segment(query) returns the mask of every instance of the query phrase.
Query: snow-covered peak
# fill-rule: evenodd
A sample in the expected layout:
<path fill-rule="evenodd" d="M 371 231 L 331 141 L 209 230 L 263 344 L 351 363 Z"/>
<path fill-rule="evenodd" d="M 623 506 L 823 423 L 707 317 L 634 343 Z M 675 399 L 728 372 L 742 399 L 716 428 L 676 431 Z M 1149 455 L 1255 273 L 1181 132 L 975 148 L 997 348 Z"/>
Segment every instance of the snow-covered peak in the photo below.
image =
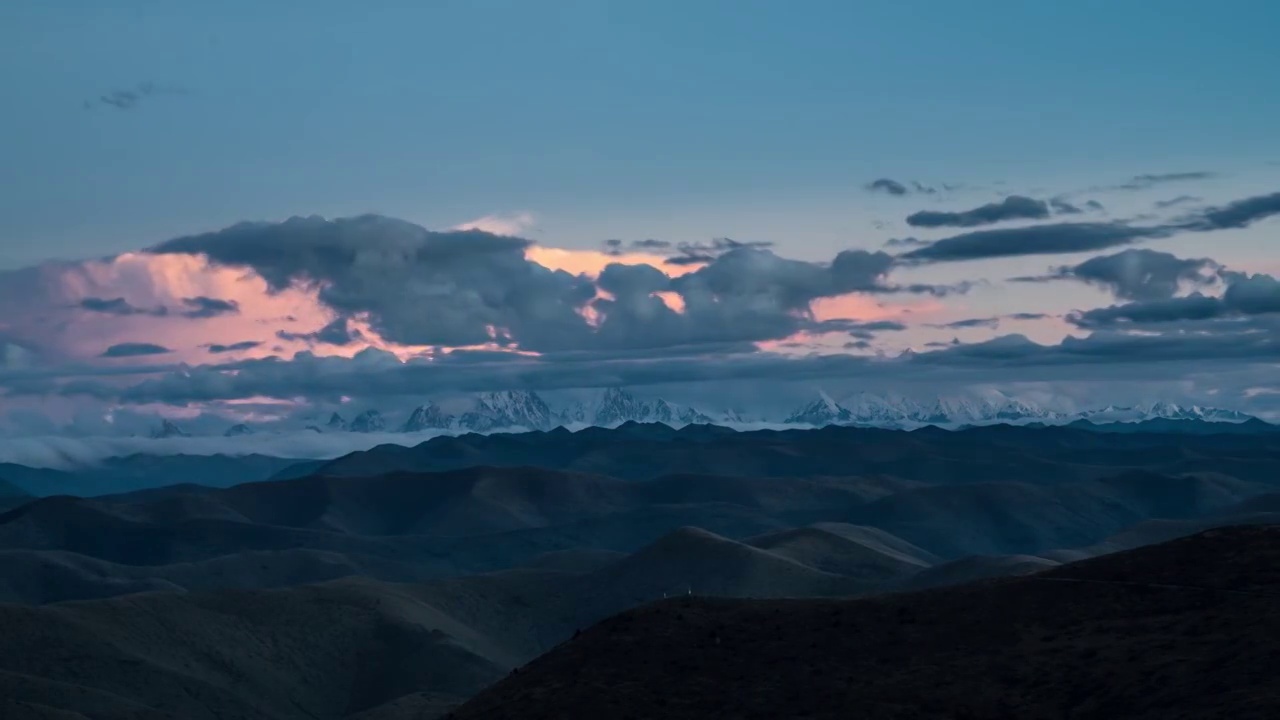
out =
<path fill-rule="evenodd" d="M 177 437 L 190 437 L 190 435 L 172 421 L 164 418 L 159 428 L 152 432 L 151 437 L 155 439 L 159 439 Z"/>
<path fill-rule="evenodd" d="M 432 401 L 415 409 L 403 426 L 401 431 L 406 433 L 419 432 L 431 429 L 450 429 L 456 424 L 456 417 L 445 412 Z"/>
<path fill-rule="evenodd" d="M 611 427 L 630 421 L 639 422 L 658 422 L 673 426 L 679 426 L 696 423 L 713 423 L 712 417 L 696 409 L 671 403 L 663 399 L 648 401 L 641 399 L 622 389 L 614 387 L 604 391 L 594 408 L 578 406 L 570 408 L 567 419 L 588 422 L 598 426 Z"/>
<path fill-rule="evenodd" d="M 470 431 L 480 432 L 510 428 L 514 429 L 543 430 L 549 429 L 556 424 L 554 415 L 546 403 L 537 393 L 530 391 L 502 391 L 481 393 L 475 397 L 471 408 L 458 418 L 457 426 Z"/>
<path fill-rule="evenodd" d="M 229 427 L 224 433 L 224 437 L 234 437 L 255 434 L 253 428 L 246 424 L 240 423 Z"/>
<path fill-rule="evenodd" d="M 783 422 L 791 424 L 809 425 L 819 427 L 830 425 L 847 424 L 853 422 L 854 417 L 852 412 L 835 401 L 824 392 L 819 392 L 818 398 L 792 412 Z"/>
<path fill-rule="evenodd" d="M 356 416 L 350 423 L 349 428 L 350 432 L 367 433 L 380 432 L 386 430 L 386 424 L 385 420 L 377 410 L 367 410 Z"/>

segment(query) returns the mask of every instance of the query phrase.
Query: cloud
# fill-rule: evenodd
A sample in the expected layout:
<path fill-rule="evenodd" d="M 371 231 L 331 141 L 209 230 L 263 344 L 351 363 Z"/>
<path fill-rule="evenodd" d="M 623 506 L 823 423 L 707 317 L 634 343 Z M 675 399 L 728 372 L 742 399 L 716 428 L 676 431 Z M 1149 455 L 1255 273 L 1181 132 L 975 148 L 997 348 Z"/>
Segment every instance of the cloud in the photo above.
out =
<path fill-rule="evenodd" d="M 906 261 L 925 262 L 942 262 L 1046 254 L 1062 254 L 1107 249 L 1143 240 L 1168 237 L 1181 232 L 1205 232 L 1246 227 L 1258 221 L 1280 213 L 1280 192 L 1238 200 L 1221 207 L 1207 209 L 1176 221 L 1154 226 L 1138 226 L 1123 222 L 1086 222 L 1042 224 L 1028 227 L 982 230 L 944 238 L 898 256 Z"/>
<path fill-rule="evenodd" d="M 1135 190 L 1146 189 L 1159 185 L 1171 183 L 1213 179 L 1217 177 L 1217 173 L 1206 171 L 1194 171 L 1190 172 L 1178 172 L 1158 174 L 1143 174 L 1134 176 L 1127 182 L 1114 187 L 1113 189 Z"/>
<path fill-rule="evenodd" d="M 233 300 L 224 300 L 199 296 L 197 297 L 183 298 L 182 302 L 188 309 L 181 314 L 185 317 L 195 319 L 209 318 L 229 314 L 238 314 L 240 310 L 237 302 Z"/>
<path fill-rule="evenodd" d="M 709 243 L 698 243 L 682 242 L 676 245 L 675 249 L 677 254 L 665 260 L 666 265 L 699 265 L 709 263 L 730 251 L 743 248 L 762 249 L 773 247 L 774 243 L 767 241 L 752 241 L 742 242 L 727 238 L 715 238 Z"/>
<path fill-rule="evenodd" d="M 1048 201 L 1053 211 L 1058 214 L 1079 214 L 1083 212 L 1080 208 L 1061 198 L 1053 198 Z"/>
<path fill-rule="evenodd" d="M 123 111 L 131 110 L 137 107 L 146 98 L 159 95 L 180 95 L 188 93 L 184 88 L 158 85 L 152 82 L 143 82 L 132 87 L 113 90 L 96 98 L 84 101 L 83 106 L 86 110 L 102 107 Z"/>
<path fill-rule="evenodd" d="M 236 343 L 226 344 L 211 344 L 207 346 L 208 353 L 219 354 L 249 350 L 259 347 L 263 344 L 261 341 L 241 341 Z"/>
<path fill-rule="evenodd" d="M 110 346 L 100 356 L 105 358 L 121 358 L 167 354 L 173 352 L 170 349 L 156 344 L 130 342 L 132 343 L 121 343 Z"/>
<path fill-rule="evenodd" d="M 1117 223 L 1059 223 L 1017 228 L 996 229 L 975 231 L 938 240 L 927 246 L 910 251 L 901 256 L 904 260 L 922 262 L 945 262 L 1043 254 L 1062 254 L 1104 249 L 1134 242 L 1138 240 L 1169 235 L 1173 231 L 1160 227 L 1146 228 Z"/>
<path fill-rule="evenodd" d="M 873 193 L 878 192 L 896 196 L 902 196 L 912 193 L 933 194 L 937 192 L 936 188 L 928 186 L 913 180 L 906 184 L 887 178 L 879 178 L 865 185 L 866 190 Z M 953 190 L 953 186 L 944 185 L 944 189 Z"/>
<path fill-rule="evenodd" d="M 530 241 L 478 231 L 432 232 L 407 222 L 371 215 L 329 221 L 319 217 L 293 218 L 282 223 L 243 223 L 215 233 L 176 239 L 152 248 L 153 253 L 198 253 L 219 264 L 248 267 L 264 278 L 273 292 L 296 286 L 314 288 L 320 301 L 341 317 L 368 313 L 373 330 L 388 341 L 419 346 L 468 346 L 489 342 L 495 329 L 504 337 L 525 339 L 533 343 L 568 343 L 571 335 L 585 333 L 578 312 L 595 294 L 591 280 L 548 269 L 525 258 Z"/>
<path fill-rule="evenodd" d="M 1187 195 L 1181 195 L 1170 199 L 1156 202 L 1155 206 L 1162 209 L 1192 203 L 1200 202 L 1203 198 Z"/>
<path fill-rule="evenodd" d="M 79 308 L 88 311 L 117 316 L 147 315 L 156 316 L 165 316 L 169 310 L 163 306 L 151 309 L 136 307 L 127 302 L 124 297 L 108 298 L 87 297 L 80 300 L 78 304 Z"/>
<path fill-rule="evenodd" d="M 1192 224 L 1191 228 L 1200 231 L 1243 228 L 1255 222 L 1280 213 L 1280 192 L 1242 199 L 1223 206 L 1205 210 L 1197 221 Z"/>
<path fill-rule="evenodd" d="M 612 256 L 620 256 L 630 252 L 658 252 L 665 253 L 670 251 L 674 244 L 670 241 L 648 238 L 628 242 L 618 239 L 609 239 L 604 242 L 605 252 Z"/>
<path fill-rule="evenodd" d="M 489 215 L 454 226 L 449 230 L 458 231 L 474 230 L 497 235 L 514 237 L 520 236 L 535 230 L 536 219 L 533 214 L 526 212 L 519 212 L 508 215 Z"/>
<path fill-rule="evenodd" d="M 277 337 L 298 342 L 340 344 L 352 342 L 342 318 L 359 318 L 385 342 L 424 347 L 469 347 L 486 345 L 539 353 L 729 343 L 748 343 L 786 338 L 814 322 L 810 306 L 815 300 L 854 293 L 907 293 L 940 295 L 968 290 L 968 285 L 893 284 L 886 280 L 895 260 L 885 252 L 844 251 L 827 264 L 784 259 L 765 249 L 770 243 L 719 238 L 706 244 L 680 244 L 662 266 L 673 262 L 682 273 L 643 264 L 611 263 L 593 277 L 551 269 L 531 260 L 530 241 L 475 231 L 433 232 L 405 222 L 373 215 L 348 219 L 294 218 L 282 223 L 243 223 L 219 232 L 168 241 L 150 250 L 159 254 L 197 254 L 218 265 L 250 268 L 266 281 L 271 292 L 303 287 L 333 313 L 326 328 L 316 331 L 279 330 Z M 659 250 L 657 243 L 645 243 L 645 250 Z"/>
<path fill-rule="evenodd" d="M 1074 313 L 1068 316 L 1068 321 L 1082 328 L 1102 328 L 1141 325 L 1155 325 L 1184 321 L 1201 321 L 1280 313 L 1280 282 L 1271 276 L 1263 274 L 1250 275 L 1231 273 L 1229 283 L 1221 298 L 1196 293 L 1183 297 L 1169 297 L 1151 300 L 1144 300 Z M 1244 327 L 1237 325 L 1233 329 Z"/>
<path fill-rule="evenodd" d="M 920 239 L 913 237 L 907 237 L 903 238 L 891 238 L 884 243 L 884 247 L 908 247 L 923 246 L 931 244 L 930 241 Z"/>
<path fill-rule="evenodd" d="M 871 182 L 866 186 L 868 191 L 875 192 L 883 192 L 892 195 L 900 196 L 908 194 L 909 190 L 905 185 L 894 180 L 886 178 L 881 178 Z"/>
<path fill-rule="evenodd" d="M 939 324 L 930 324 L 929 327 L 937 328 L 954 329 L 983 328 L 995 329 L 1000 324 L 1000 317 L 987 317 L 985 318 L 975 318 L 965 319 Z"/>
<path fill-rule="evenodd" d="M 930 211 L 919 211 L 908 216 L 905 222 L 914 227 L 934 228 L 939 227 L 971 227 L 997 223 L 1012 220 L 1025 220 L 1046 219 L 1050 214 L 1048 203 L 1025 196 L 1012 195 L 1005 198 L 1002 202 L 983 205 L 966 211 L 956 212 Z"/>
<path fill-rule="evenodd" d="M 1014 282 L 1044 282 L 1062 279 L 1074 279 L 1109 290 L 1119 298 L 1133 300 L 1155 300 L 1172 298 L 1185 286 L 1204 286 L 1217 282 L 1220 265 L 1208 258 L 1183 259 L 1166 252 L 1130 248 L 1115 254 L 1092 258 L 1074 266 L 1064 266 L 1053 269 L 1049 275 L 1013 278 Z"/>
<path fill-rule="evenodd" d="M 276 331 L 277 337 L 287 340 L 298 340 L 310 343 L 319 343 L 337 346 L 345 346 L 358 341 L 363 338 L 360 332 L 351 328 L 348 318 L 343 317 L 335 320 L 316 331 L 309 333 L 294 333 L 283 330 Z"/>
<path fill-rule="evenodd" d="M 1038 381 L 1120 379 L 1128 377 L 1146 381 L 1184 377 L 1189 374 L 1268 365 L 1280 360 L 1280 345 L 1276 331 L 1225 327 L 1217 333 L 1097 331 L 1083 338 L 1069 337 L 1056 344 L 1038 344 L 1021 335 L 1007 335 L 976 343 L 949 343 L 941 350 L 888 357 L 852 356 L 843 353 L 797 357 L 768 353 L 732 352 L 662 356 L 575 354 L 517 357 L 489 354 L 401 362 L 389 353 L 369 349 L 352 358 L 324 357 L 303 353 L 291 361 L 269 359 L 184 369 L 123 387 L 85 381 L 62 391 L 131 404 L 166 403 L 177 405 L 253 397 L 310 398 L 315 401 L 351 396 L 372 401 L 513 388 L 544 390 L 592 387 L 744 381 L 800 381 L 842 378 L 871 383 L 896 382 L 1010 382 L 1031 377 Z"/>

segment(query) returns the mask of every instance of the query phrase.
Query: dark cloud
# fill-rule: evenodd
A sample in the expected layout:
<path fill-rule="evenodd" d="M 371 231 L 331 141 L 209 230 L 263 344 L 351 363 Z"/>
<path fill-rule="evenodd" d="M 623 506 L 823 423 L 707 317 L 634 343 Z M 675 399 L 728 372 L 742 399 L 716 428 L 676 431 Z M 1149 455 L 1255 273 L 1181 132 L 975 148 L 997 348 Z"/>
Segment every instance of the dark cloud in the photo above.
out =
<path fill-rule="evenodd" d="M 133 306 L 122 297 L 108 299 L 104 298 L 89 297 L 81 300 L 77 305 L 81 309 L 93 312 L 117 316 L 147 315 L 152 316 L 163 316 L 167 314 L 167 309 L 163 307 L 150 309 Z"/>
<path fill-rule="evenodd" d="M 731 251 L 739 249 L 765 249 L 773 247 L 774 243 L 767 241 L 754 241 L 742 242 L 727 238 L 715 238 L 709 243 L 695 243 L 683 242 L 676 245 L 677 255 L 669 258 L 664 262 L 673 265 L 688 265 L 708 263 Z"/>
<path fill-rule="evenodd" d="M 1064 266 L 1053 269 L 1049 275 L 1013 278 L 1014 282 L 1044 282 L 1062 279 L 1075 279 L 1109 290 L 1119 298 L 1133 300 L 1153 300 L 1173 298 L 1185 285 L 1202 286 L 1217 282 L 1220 266 L 1210 258 L 1182 259 L 1169 253 L 1145 249 L 1127 249 L 1115 254 L 1096 257 L 1074 266 Z"/>
<path fill-rule="evenodd" d="M 1018 313 L 1013 313 L 1006 316 L 1009 319 L 1021 321 L 1028 321 L 1044 319 L 1050 316 L 1044 313 L 1020 312 Z"/>
<path fill-rule="evenodd" d="M 930 241 L 920 239 L 913 237 L 906 237 L 904 238 L 892 238 L 885 242 L 885 247 L 908 247 L 930 245 Z"/>
<path fill-rule="evenodd" d="M 216 354 L 248 350 L 261 346 L 263 343 L 259 341 L 241 341 L 234 343 L 225 345 L 221 344 L 212 344 L 205 347 L 209 353 Z"/>
<path fill-rule="evenodd" d="M 476 231 L 432 232 L 406 222 L 376 215 L 328 221 L 320 217 L 294 218 L 279 224 L 243 223 L 215 233 L 172 240 L 151 249 L 155 253 L 202 253 L 215 263 L 254 268 L 275 292 L 296 284 L 317 288 L 320 300 L 343 317 L 368 312 L 375 330 L 390 341 L 413 345 L 460 346 L 490 342 L 492 330 L 528 344 L 530 349 L 574 344 L 589 332 L 578 313 L 596 292 L 589 279 L 545 268 L 524 258 L 529 241 Z"/>
<path fill-rule="evenodd" d="M 1218 317 L 1223 313 L 1222 300 L 1197 293 L 1184 297 L 1141 301 L 1069 314 L 1066 320 L 1082 328 L 1098 328 L 1126 324 L 1162 323 L 1183 320 L 1200 320 Z"/>
<path fill-rule="evenodd" d="M 300 353 L 294 360 L 248 360 L 220 366 L 186 367 L 126 387 L 87 379 L 64 384 L 56 391 L 65 395 L 83 395 L 113 402 L 182 404 L 253 397 L 306 397 L 317 401 L 345 396 L 373 399 L 514 388 L 542 390 L 637 385 L 726 382 L 795 382 L 856 377 L 865 382 L 995 382 L 1073 380 L 1174 380 L 1196 373 L 1240 372 L 1249 367 L 1263 368 L 1261 377 L 1270 379 L 1269 366 L 1280 359 L 1280 324 L 1219 322 L 1216 332 L 1161 331 L 1158 326 L 1146 326 L 1138 333 L 1102 329 L 1082 338 L 1068 337 L 1058 344 L 1040 345 L 1020 335 L 1009 335 L 978 343 L 950 343 L 940 350 L 883 359 L 842 354 L 781 357 L 770 353 L 734 352 L 729 344 L 708 355 L 695 349 L 678 355 L 661 352 L 552 353 L 537 357 L 479 353 L 454 353 L 429 361 L 398 362 L 390 353 L 368 349 L 349 359 Z M 0 383 L 34 382 L 40 374 L 0 373 Z"/>
<path fill-rule="evenodd" d="M 899 289 L 884 282 L 894 258 L 884 252 L 846 251 L 837 255 L 831 263 L 819 264 L 782 258 L 767 250 L 738 246 L 693 272 L 673 279 L 649 266 L 610 265 L 600 274 L 599 287 L 613 297 L 595 299 L 590 305 L 598 320 L 593 339 L 594 348 L 632 348 L 719 343 L 739 343 L 782 339 L 803 330 L 819 332 L 831 330 L 814 322 L 809 305 L 817 299 L 859 292 L 895 292 Z M 683 300 L 683 312 L 674 312 L 654 293 L 677 292 Z"/>
<path fill-rule="evenodd" d="M 1238 200 L 1218 208 L 1210 208 L 1170 223 L 1144 227 L 1121 222 L 1093 223 L 1056 223 L 1027 227 L 976 231 L 938 240 L 927 246 L 910 251 L 900 256 L 904 261 L 941 262 L 1042 254 L 1061 254 L 1106 249 L 1148 239 L 1167 237 L 1180 232 L 1205 232 L 1246 227 L 1253 223 L 1280 213 L 1280 192 Z"/>
<path fill-rule="evenodd" d="M 965 319 L 939 324 L 929 324 L 928 327 L 939 328 L 953 329 L 986 328 L 993 329 L 997 328 L 1000 322 L 1000 317 L 987 317 L 985 318 L 975 318 Z"/>
<path fill-rule="evenodd" d="M 282 339 L 340 346 L 345 346 L 362 339 L 362 334 L 350 328 L 348 318 L 340 317 L 316 331 L 309 333 L 294 333 L 282 330 L 276 332 L 276 336 Z"/>
<path fill-rule="evenodd" d="M 1165 236 L 1172 233 L 1169 229 L 1135 227 L 1120 223 L 1060 223 L 1018 228 L 1010 228 L 975 231 L 938 240 L 927 246 L 910 251 L 900 256 L 905 260 L 923 262 L 943 262 L 1044 254 L 1062 254 L 1104 249 L 1130 243 L 1142 239 Z"/>
<path fill-rule="evenodd" d="M 1212 179 L 1217 177 L 1217 173 L 1206 171 L 1195 171 L 1191 172 L 1181 172 L 1158 174 L 1144 174 L 1135 176 L 1127 182 L 1114 187 L 1115 189 L 1136 190 L 1150 188 L 1154 186 L 1170 183 Z"/>
<path fill-rule="evenodd" d="M 196 319 L 208 318 L 239 313 L 239 305 L 234 301 L 217 299 L 201 296 L 186 298 L 182 300 L 187 309 L 182 313 L 184 317 Z"/>
<path fill-rule="evenodd" d="M 673 243 L 663 240 L 649 238 L 647 239 L 635 240 L 628 242 L 618 239 L 607 239 L 604 244 L 606 253 L 616 256 L 622 255 L 628 252 L 651 252 L 666 253 L 672 250 Z"/>
<path fill-rule="evenodd" d="M 904 183 L 888 178 L 881 178 L 868 183 L 865 187 L 868 192 L 880 192 L 896 196 L 901 196 L 913 193 L 926 194 L 937 194 L 937 189 L 914 180 Z M 943 184 L 944 189 L 951 190 L 957 186 Z"/>
<path fill-rule="evenodd" d="M 130 343 L 111 344 L 100 356 L 106 358 L 119 358 L 157 355 L 171 353 L 171 349 L 159 345 L 148 343 Z"/>
<path fill-rule="evenodd" d="M 1101 211 L 1105 210 L 1104 206 L 1099 202 L 1095 200 L 1089 200 L 1084 203 L 1086 208 L 1092 210 L 1097 211 Z"/>
<path fill-rule="evenodd" d="M 1191 229 L 1199 230 L 1238 229 L 1280 213 L 1280 192 L 1248 198 L 1236 201 L 1222 207 L 1206 209 Z"/>
<path fill-rule="evenodd" d="M 892 195 L 900 196 L 905 195 L 909 192 L 908 188 L 901 183 L 891 179 L 885 178 L 881 178 L 871 182 L 866 186 L 868 191 L 875 192 L 883 192 Z"/>
<path fill-rule="evenodd" d="M 1080 208 L 1061 198 L 1053 198 L 1049 200 L 1049 205 L 1056 214 L 1079 214 L 1083 212 Z"/>
<path fill-rule="evenodd" d="M 820 331 L 845 331 L 853 338 L 865 341 L 873 339 L 876 333 L 883 332 L 899 332 L 908 329 L 905 324 L 893 321 L 871 321 L 867 322 L 842 320 L 824 321 Z"/>
<path fill-rule="evenodd" d="M 86 110 L 93 109 L 97 107 L 105 107 L 123 111 L 134 109 L 146 98 L 158 95 L 177 95 L 186 94 L 186 90 L 178 87 L 162 86 L 152 82 L 143 82 L 133 87 L 113 90 L 96 98 L 84 101 L 83 106 Z"/>
<path fill-rule="evenodd" d="M 1014 220 L 1044 219 L 1050 216 L 1049 206 L 1046 202 L 1023 196 L 1012 195 L 997 203 L 991 203 L 962 212 L 920 211 L 907 216 L 906 222 L 913 227 L 972 227 Z"/>
<path fill-rule="evenodd" d="M 744 343 L 782 339 L 813 324 L 809 304 L 817 299 L 856 292 L 905 292 L 943 294 L 966 291 L 966 286 L 892 285 L 885 280 L 895 260 L 885 252 L 845 251 L 826 264 L 783 259 L 764 249 L 767 243 L 718 239 L 706 244 L 680 244 L 675 249 L 681 258 L 697 257 L 704 267 L 674 279 L 652 266 L 606 266 L 597 282 L 610 297 L 597 297 L 596 281 L 549 269 L 524 259 L 528 241 L 476 232 L 433 233 L 412 224 L 375 216 L 348 219 L 295 218 L 280 224 L 240 224 L 221 232 L 173 240 L 151 249 L 157 253 L 199 253 L 219 264 L 251 267 L 264 277 L 273 292 L 295 285 L 316 288 L 320 300 L 342 318 L 366 315 L 374 329 L 389 341 L 410 345 L 463 346 L 495 342 L 541 352 L 592 351 Z M 351 340 L 346 324 L 337 323 L 314 333 L 281 333 L 281 338 L 342 344 Z M 656 293 L 679 292 L 684 307 L 677 313 Z"/>
<path fill-rule="evenodd" d="M 1183 297 L 1139 301 L 1069 314 L 1067 320 L 1082 328 L 1102 328 L 1141 325 L 1156 325 L 1173 322 L 1239 318 L 1243 316 L 1264 315 L 1280 313 L 1280 281 L 1269 275 L 1231 274 L 1228 286 L 1220 298 L 1196 293 Z"/>
<path fill-rule="evenodd" d="M 1203 199 L 1195 196 L 1185 195 L 1181 195 L 1170 199 L 1156 202 L 1155 206 L 1160 209 L 1199 202 Z"/>

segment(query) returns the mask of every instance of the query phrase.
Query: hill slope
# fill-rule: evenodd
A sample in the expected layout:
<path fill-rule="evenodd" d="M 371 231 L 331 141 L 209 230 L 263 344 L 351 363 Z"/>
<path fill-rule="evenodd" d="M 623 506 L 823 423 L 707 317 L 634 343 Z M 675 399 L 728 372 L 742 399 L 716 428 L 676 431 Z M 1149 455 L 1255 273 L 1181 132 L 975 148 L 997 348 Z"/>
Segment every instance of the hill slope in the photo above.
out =
<path fill-rule="evenodd" d="M 514 718 L 533 720 L 568 717 L 707 718 L 844 718 L 854 707 L 863 718 L 1018 718 L 1113 717 L 1162 719 L 1222 717 L 1267 719 L 1280 713 L 1280 686 L 1269 669 L 1280 653 L 1280 615 L 1273 610 L 1280 595 L 1280 528 L 1271 526 L 1222 529 L 1114 556 L 1093 559 L 1023 578 L 985 582 L 948 589 L 856 600 L 757 601 L 685 598 L 656 603 L 606 620 L 474 698 L 452 715 L 456 720 Z"/>

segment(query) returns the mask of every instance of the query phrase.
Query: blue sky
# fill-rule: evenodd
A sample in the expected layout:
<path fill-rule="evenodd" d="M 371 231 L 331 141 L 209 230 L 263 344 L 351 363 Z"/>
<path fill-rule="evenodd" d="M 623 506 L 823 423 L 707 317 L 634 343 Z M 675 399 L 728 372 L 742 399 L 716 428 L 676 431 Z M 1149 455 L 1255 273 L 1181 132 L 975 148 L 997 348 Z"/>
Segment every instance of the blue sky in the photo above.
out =
<path fill-rule="evenodd" d="M 620 383 L 695 388 L 700 399 L 719 395 L 789 404 L 794 389 L 898 388 L 921 394 L 998 387 L 1070 404 L 1177 399 L 1243 408 L 1279 419 L 1280 229 L 1280 6 L 1272 2 L 1054 2 L 614 1 L 249 2 L 10 0 L 0 5 L 0 73 L 7 99 L 0 130 L 0 432 L 23 424 L 14 408 L 67 421 L 90 406 L 98 418 L 121 411 L 218 413 L 216 423 L 300 401 L 310 411 L 341 396 L 365 401 L 516 386 L 568 391 Z M 1011 198 L 1042 212 L 973 220 Z M 525 238 L 513 241 L 443 232 L 463 226 Z M 164 244 L 246 221 L 277 222 Z M 900 195 L 868 190 L 881 177 L 905 184 Z M 921 210 L 951 218 L 939 224 L 908 219 Z M 709 245 L 723 236 L 758 246 Z"/>
<path fill-rule="evenodd" d="M 567 2 L 246 2 L 11 0 L 0 9 L 0 71 L 9 101 L 0 128 L 9 145 L 1 169 L 2 265 L 120 251 L 241 220 L 376 211 L 438 227 L 493 213 L 534 212 L 544 235 L 565 246 L 587 246 L 609 237 L 690 240 L 743 231 L 734 214 L 770 208 L 770 229 L 788 227 L 793 250 L 864 230 L 846 217 L 860 185 L 877 176 L 910 177 L 932 182 L 1075 186 L 1141 173 L 1244 166 L 1280 159 L 1277 26 L 1280 8 L 1269 2 L 1005 2 Z M 80 107 L 84 100 L 146 81 L 186 93 L 148 97 L 131 111 Z"/>

